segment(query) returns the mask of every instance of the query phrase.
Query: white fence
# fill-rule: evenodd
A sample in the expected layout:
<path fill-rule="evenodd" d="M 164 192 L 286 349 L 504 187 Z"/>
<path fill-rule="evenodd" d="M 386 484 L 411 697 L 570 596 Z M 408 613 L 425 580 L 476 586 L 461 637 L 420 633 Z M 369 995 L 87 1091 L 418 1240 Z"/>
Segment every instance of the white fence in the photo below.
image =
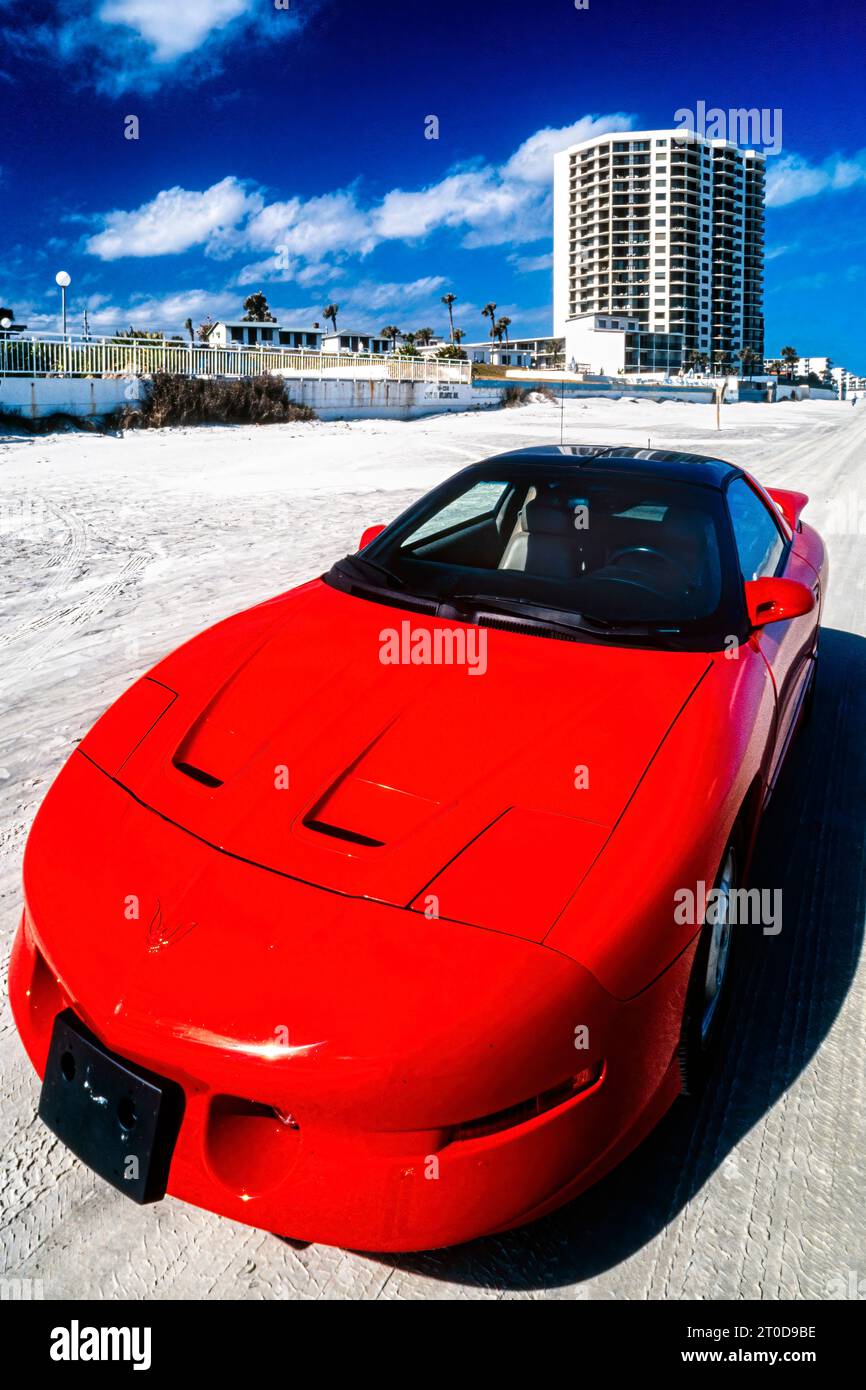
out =
<path fill-rule="evenodd" d="M 0 376 L 104 378 L 138 378 L 160 372 L 190 376 L 248 377 L 262 372 L 320 374 L 347 371 L 377 379 L 398 381 L 471 382 L 471 363 L 430 358 L 395 355 L 359 355 L 285 351 L 279 349 L 214 347 L 163 339 L 7 336 L 0 336 Z"/>

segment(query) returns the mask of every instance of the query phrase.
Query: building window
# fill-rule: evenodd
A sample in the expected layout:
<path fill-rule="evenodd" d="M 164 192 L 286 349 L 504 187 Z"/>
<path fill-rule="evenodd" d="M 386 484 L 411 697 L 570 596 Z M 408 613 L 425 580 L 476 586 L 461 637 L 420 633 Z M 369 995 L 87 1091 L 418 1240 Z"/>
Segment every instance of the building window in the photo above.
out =
<path fill-rule="evenodd" d="M 230 337 L 232 342 L 243 342 L 243 330 L 238 327 L 232 327 L 230 330 Z"/>

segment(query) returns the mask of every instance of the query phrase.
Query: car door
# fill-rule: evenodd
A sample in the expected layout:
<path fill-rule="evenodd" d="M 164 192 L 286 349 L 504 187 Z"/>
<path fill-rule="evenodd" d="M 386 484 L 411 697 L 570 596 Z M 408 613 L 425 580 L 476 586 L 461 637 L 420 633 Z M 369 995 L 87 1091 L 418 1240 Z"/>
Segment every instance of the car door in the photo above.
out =
<path fill-rule="evenodd" d="M 815 571 L 797 551 L 776 512 L 745 477 L 733 478 L 727 490 L 727 499 L 743 581 L 776 576 L 799 581 L 812 589 L 818 598 L 818 581 Z M 784 753 L 793 730 L 809 674 L 818 610 L 789 620 L 772 623 L 754 632 L 752 640 L 766 662 L 773 680 L 776 694 L 776 715 L 774 741 L 768 769 L 768 785 L 771 790 L 778 775 Z"/>

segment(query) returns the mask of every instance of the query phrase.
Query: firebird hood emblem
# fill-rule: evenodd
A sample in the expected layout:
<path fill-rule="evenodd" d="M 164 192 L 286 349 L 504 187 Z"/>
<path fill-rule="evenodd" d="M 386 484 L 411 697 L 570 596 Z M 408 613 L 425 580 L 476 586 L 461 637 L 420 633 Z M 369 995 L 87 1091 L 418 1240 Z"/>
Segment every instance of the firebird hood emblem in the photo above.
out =
<path fill-rule="evenodd" d="M 157 899 L 157 907 L 148 927 L 146 938 L 146 946 L 148 953 L 154 954 L 179 940 L 193 930 L 198 925 L 194 921 L 171 924 L 165 921 L 162 911 L 161 904 Z"/>

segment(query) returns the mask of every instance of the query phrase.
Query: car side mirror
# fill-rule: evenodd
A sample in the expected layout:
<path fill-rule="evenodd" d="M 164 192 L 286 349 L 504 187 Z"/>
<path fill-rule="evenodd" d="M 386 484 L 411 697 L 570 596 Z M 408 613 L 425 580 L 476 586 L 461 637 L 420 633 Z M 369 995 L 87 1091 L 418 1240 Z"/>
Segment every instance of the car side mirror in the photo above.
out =
<path fill-rule="evenodd" d="M 384 524 L 376 524 L 366 528 L 362 534 L 359 547 L 359 550 L 363 550 L 370 544 L 386 529 Z"/>
<path fill-rule="evenodd" d="M 815 594 L 809 586 L 798 581 L 781 578 L 768 577 L 745 582 L 744 586 L 747 609 L 750 623 L 753 628 L 759 628 L 771 623 L 791 619 L 811 612 L 816 602 Z"/>

